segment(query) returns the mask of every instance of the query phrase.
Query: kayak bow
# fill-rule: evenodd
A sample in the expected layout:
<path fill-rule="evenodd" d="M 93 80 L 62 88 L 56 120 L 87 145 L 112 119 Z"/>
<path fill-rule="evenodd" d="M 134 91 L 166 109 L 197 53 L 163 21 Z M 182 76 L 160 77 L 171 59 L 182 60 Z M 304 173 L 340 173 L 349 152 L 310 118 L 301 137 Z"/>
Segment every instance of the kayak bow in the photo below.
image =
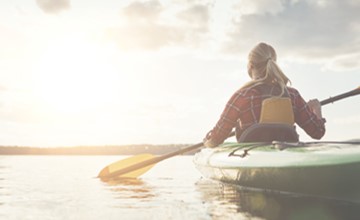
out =
<path fill-rule="evenodd" d="M 307 195 L 325 197 L 360 202 L 360 142 L 331 142 L 327 143 L 317 142 L 319 143 L 312 142 L 308 144 L 304 143 L 293 147 L 293 143 L 283 149 L 284 145 L 274 144 L 266 144 L 254 146 L 250 144 L 226 143 L 216 148 L 211 149 L 207 148 L 196 154 L 194 158 L 194 162 L 199 171 L 206 177 L 217 180 L 245 187 L 269 191 L 303 194 Z"/>

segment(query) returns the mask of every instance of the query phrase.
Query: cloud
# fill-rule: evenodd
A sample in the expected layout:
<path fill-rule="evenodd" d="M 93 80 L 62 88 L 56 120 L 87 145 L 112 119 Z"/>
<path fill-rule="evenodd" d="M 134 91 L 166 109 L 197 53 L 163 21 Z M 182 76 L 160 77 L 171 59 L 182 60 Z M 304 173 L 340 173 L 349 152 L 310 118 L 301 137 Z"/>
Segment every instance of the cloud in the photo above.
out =
<path fill-rule="evenodd" d="M 284 6 L 281 1 L 277 0 L 240 0 L 239 3 L 234 6 L 235 9 L 243 15 L 250 14 L 268 14 L 273 15 L 277 14 L 285 9 Z"/>
<path fill-rule="evenodd" d="M 154 0 L 154 1 L 143 2 L 139 2 L 137 1 L 133 2 L 127 6 L 122 10 L 122 14 L 126 16 L 125 17 L 131 21 L 138 22 L 151 22 L 157 19 L 163 9 L 162 6 L 159 1 Z"/>
<path fill-rule="evenodd" d="M 338 56 L 335 58 L 331 60 L 324 66 L 324 70 L 343 71 L 349 71 L 357 69 L 360 69 L 360 53 L 356 53 L 352 54 L 347 54 Z"/>
<path fill-rule="evenodd" d="M 181 0 L 168 2 L 154 0 L 150 1 L 133 1 L 121 10 L 121 20 L 125 22 L 121 25 L 113 27 L 107 29 L 107 36 L 121 48 L 129 50 L 157 50 L 161 48 L 175 46 L 187 48 L 215 47 L 221 48 L 220 52 L 229 55 L 246 55 L 253 46 L 260 42 L 266 42 L 274 46 L 279 52 L 283 58 L 296 59 L 308 62 L 319 62 L 334 70 L 355 69 L 360 67 L 360 60 L 354 52 L 360 50 L 360 12 L 360 2 L 353 0 L 336 1 L 308 0 L 240 0 L 233 4 L 214 3 L 210 0 L 200 1 L 191 1 Z"/>
<path fill-rule="evenodd" d="M 207 5 L 202 5 L 198 4 L 190 7 L 184 10 L 177 14 L 177 17 L 181 20 L 187 25 L 192 25 L 199 29 L 200 31 L 204 31 L 204 32 L 208 31 L 208 24 L 210 19 L 209 8 Z"/>
<path fill-rule="evenodd" d="M 107 36 L 118 44 L 120 48 L 130 50 L 134 49 L 155 50 L 168 46 L 179 45 L 187 47 L 195 47 L 202 43 L 208 34 L 209 12 L 209 5 L 196 3 L 188 4 L 179 4 L 174 7 L 174 5 L 165 5 L 156 0 L 144 2 L 139 1 L 133 2 L 121 10 L 121 16 L 127 21 L 124 25 L 107 29 Z"/>
<path fill-rule="evenodd" d="M 263 41 L 270 43 L 287 55 L 292 56 L 315 60 L 333 58 L 340 54 L 348 54 L 360 50 L 360 41 L 359 37 L 360 31 L 360 3 L 354 0 L 334 1 L 309 1 L 279 0 L 263 1 L 244 0 L 232 8 L 237 11 L 237 17 L 233 17 L 232 28 L 227 34 L 228 39 L 224 47 L 224 51 L 231 53 L 238 53 L 245 50 L 247 53 L 250 45 L 251 48 L 257 43 Z M 357 62 L 349 65 L 359 65 Z"/>
<path fill-rule="evenodd" d="M 36 2 L 39 7 L 43 12 L 51 14 L 56 14 L 65 10 L 71 9 L 70 8 L 70 0 L 36 0 Z"/>

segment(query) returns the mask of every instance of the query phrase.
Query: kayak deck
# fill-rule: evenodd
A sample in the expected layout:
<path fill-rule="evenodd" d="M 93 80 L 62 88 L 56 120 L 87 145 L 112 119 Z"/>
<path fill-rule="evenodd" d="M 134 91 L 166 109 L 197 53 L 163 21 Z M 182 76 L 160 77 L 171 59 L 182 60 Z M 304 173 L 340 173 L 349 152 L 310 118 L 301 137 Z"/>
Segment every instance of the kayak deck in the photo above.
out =
<path fill-rule="evenodd" d="M 264 190 L 288 192 L 356 201 L 360 201 L 360 145 L 329 144 L 320 144 L 306 145 L 302 147 L 288 147 L 283 150 L 277 149 L 275 145 L 260 144 L 248 144 L 228 143 L 212 149 L 207 148 L 196 154 L 194 158 L 195 165 L 204 176 L 213 179 L 235 184 L 246 187 L 255 188 Z"/>

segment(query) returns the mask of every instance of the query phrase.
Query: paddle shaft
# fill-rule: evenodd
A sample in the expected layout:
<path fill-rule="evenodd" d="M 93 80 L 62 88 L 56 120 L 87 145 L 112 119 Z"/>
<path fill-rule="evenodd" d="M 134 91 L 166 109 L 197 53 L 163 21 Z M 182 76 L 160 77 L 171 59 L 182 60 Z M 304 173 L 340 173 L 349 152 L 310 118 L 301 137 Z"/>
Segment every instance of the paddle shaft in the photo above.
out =
<path fill-rule="evenodd" d="M 104 178 L 110 178 L 123 175 L 124 174 L 140 169 L 159 162 L 161 161 L 177 155 L 184 154 L 182 153 L 188 152 L 194 150 L 203 146 L 203 142 L 196 144 L 186 148 L 170 153 L 160 156 L 135 164 L 120 170 L 114 172 L 109 174 Z"/>
<path fill-rule="evenodd" d="M 182 154 L 190 151 L 195 150 L 203 146 L 203 142 L 196 144 L 186 148 L 181 149 L 177 151 L 160 156 L 150 159 L 144 161 L 127 167 L 117 171 L 113 172 L 102 178 L 111 178 L 125 174 L 148 166 L 159 162 L 174 156 Z M 326 99 L 320 102 L 321 105 L 325 105 L 331 103 L 332 103 L 341 99 L 359 94 L 360 94 L 360 87 L 357 88 L 357 89 Z M 227 137 L 231 137 L 235 135 L 235 132 L 233 132 Z"/>
<path fill-rule="evenodd" d="M 338 95 L 334 97 L 331 97 L 320 102 L 321 105 L 325 105 L 348 97 L 353 96 L 360 94 L 360 87 L 358 87 L 358 88 L 342 94 Z"/>

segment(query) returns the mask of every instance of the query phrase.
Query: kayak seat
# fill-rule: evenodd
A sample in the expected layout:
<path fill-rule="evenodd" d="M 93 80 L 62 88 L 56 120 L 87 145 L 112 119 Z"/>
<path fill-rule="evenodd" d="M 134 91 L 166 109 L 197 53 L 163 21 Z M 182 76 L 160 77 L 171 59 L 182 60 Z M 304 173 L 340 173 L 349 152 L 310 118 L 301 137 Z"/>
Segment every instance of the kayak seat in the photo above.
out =
<path fill-rule="evenodd" d="M 279 123 L 259 123 L 251 126 L 244 131 L 240 136 L 237 141 L 240 143 L 243 142 L 265 142 L 280 141 L 293 142 L 297 142 L 299 141 L 299 137 L 295 129 L 294 125 Z"/>
<path fill-rule="evenodd" d="M 262 102 L 262 106 L 260 116 L 259 123 L 268 123 L 285 124 L 289 124 L 293 125 L 295 123 L 293 110 L 292 106 L 291 99 L 287 97 L 272 97 L 270 98 L 264 99 Z"/>
<path fill-rule="evenodd" d="M 262 101 L 262 107 L 260 115 L 259 123 L 253 125 L 248 128 L 242 133 L 238 139 L 238 142 L 266 142 L 279 141 L 294 142 L 298 142 L 299 138 L 294 125 L 294 115 L 291 100 L 289 97 L 270 97 L 272 98 L 267 98 Z"/>

